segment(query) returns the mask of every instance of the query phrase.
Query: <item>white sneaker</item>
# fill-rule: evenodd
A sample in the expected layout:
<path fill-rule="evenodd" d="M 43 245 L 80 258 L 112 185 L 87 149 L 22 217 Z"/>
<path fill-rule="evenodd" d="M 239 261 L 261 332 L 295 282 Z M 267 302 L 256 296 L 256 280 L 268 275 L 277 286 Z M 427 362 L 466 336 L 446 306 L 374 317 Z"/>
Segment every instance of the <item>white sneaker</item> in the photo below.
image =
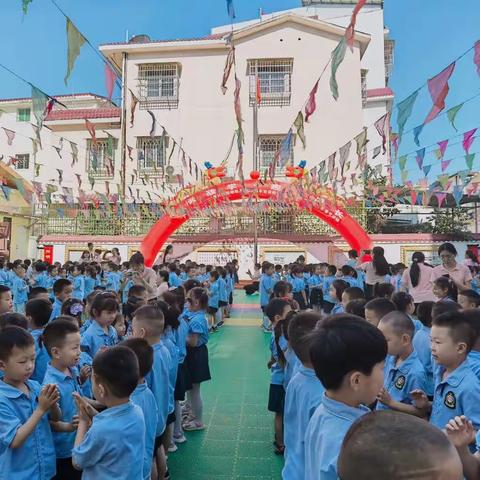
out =
<path fill-rule="evenodd" d="M 178 449 L 177 445 L 173 442 L 172 442 L 170 446 L 169 446 L 167 450 L 169 454 L 170 453 L 173 453 L 177 451 Z"/>
<path fill-rule="evenodd" d="M 181 444 L 186 442 L 187 440 L 187 438 L 182 434 L 178 436 L 174 436 L 173 439 L 176 444 Z"/>

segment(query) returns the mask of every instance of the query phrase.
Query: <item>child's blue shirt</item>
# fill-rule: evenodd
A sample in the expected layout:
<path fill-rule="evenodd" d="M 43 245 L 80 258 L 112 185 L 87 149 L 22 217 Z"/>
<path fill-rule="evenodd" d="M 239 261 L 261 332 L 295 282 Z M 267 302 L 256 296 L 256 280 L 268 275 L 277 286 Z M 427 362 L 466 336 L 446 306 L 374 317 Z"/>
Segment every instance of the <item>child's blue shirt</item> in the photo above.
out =
<path fill-rule="evenodd" d="M 308 280 L 308 286 L 311 288 L 318 287 L 320 286 L 322 282 L 322 278 L 318 275 L 314 274 L 313 276 L 312 274 Z"/>
<path fill-rule="evenodd" d="M 270 300 L 270 296 L 273 290 L 274 284 L 274 280 L 273 276 L 265 274 L 261 275 L 259 284 L 260 298 L 260 304 L 262 307 L 267 306 Z"/>
<path fill-rule="evenodd" d="M 332 316 L 334 314 L 339 314 L 344 312 L 344 307 L 342 303 L 335 303 L 334 307 L 332 308 L 331 312 Z"/>
<path fill-rule="evenodd" d="M 170 356 L 169 373 L 169 398 L 168 413 L 171 414 L 174 410 L 174 394 L 177 375 L 178 367 L 178 349 L 174 342 L 170 339 L 164 335 L 161 342 L 166 348 L 169 352 Z"/>
<path fill-rule="evenodd" d="M 292 292 L 295 293 L 300 293 L 305 290 L 306 286 L 305 278 L 301 277 L 293 277 L 291 282 L 292 286 Z"/>
<path fill-rule="evenodd" d="M 44 378 L 50 358 L 45 346 L 42 344 L 40 347 L 39 339 L 43 332 L 43 329 L 35 329 L 30 332 L 34 339 L 36 356 L 35 357 L 35 366 L 34 371 L 30 379 L 38 382 L 41 384 Z"/>
<path fill-rule="evenodd" d="M 91 293 L 92 293 L 95 287 L 96 279 L 89 276 L 85 276 L 84 283 L 84 294 L 85 298 Z"/>
<path fill-rule="evenodd" d="M 12 289 L 11 287 L 13 298 L 13 303 L 17 305 L 25 304 L 28 300 L 28 287 L 26 281 L 22 278 L 21 278 L 16 275 L 15 276 L 12 281 Z"/>
<path fill-rule="evenodd" d="M 82 385 L 80 385 L 81 391 L 82 391 L 82 395 L 88 398 L 93 398 L 93 393 L 92 386 L 91 377 L 86 379 Z M 93 361 L 90 355 L 82 351 L 80 354 L 80 358 L 78 364 L 79 371 L 83 366 L 88 365 L 86 366 L 92 367 Z"/>
<path fill-rule="evenodd" d="M 169 284 L 170 288 L 172 288 L 180 286 L 182 284 L 181 280 L 176 273 L 177 272 L 169 272 Z"/>
<path fill-rule="evenodd" d="M 194 312 L 190 312 L 188 316 L 189 319 L 188 324 L 188 334 L 197 334 L 198 338 L 197 347 L 204 345 L 208 343 L 209 337 L 208 322 L 204 311 L 198 311 Z"/>
<path fill-rule="evenodd" d="M 280 365 L 278 360 L 279 358 L 277 345 L 275 341 L 275 336 L 273 332 L 270 339 L 270 349 L 272 357 L 275 359 L 275 363 L 271 367 L 271 378 L 270 383 L 274 385 L 284 385 L 285 375 L 284 368 Z"/>
<path fill-rule="evenodd" d="M 85 278 L 83 275 L 79 275 L 75 277 L 71 276 L 71 280 L 73 287 L 73 292 L 72 297 L 79 300 L 83 300 L 85 297 Z"/>
<path fill-rule="evenodd" d="M 218 278 L 215 282 L 211 283 L 209 290 L 210 292 L 209 297 L 208 306 L 214 308 L 218 308 L 219 304 L 219 281 Z"/>
<path fill-rule="evenodd" d="M 103 347 L 112 347 L 118 343 L 118 335 L 114 327 L 110 325 L 108 328 L 108 334 L 104 332 L 101 326 L 94 320 L 82 336 L 81 341 L 81 349 L 93 358 L 94 358 L 97 352 Z"/>
<path fill-rule="evenodd" d="M 323 280 L 322 288 L 323 296 L 324 301 L 326 301 L 330 303 L 335 303 L 335 299 L 332 298 L 329 293 L 331 285 L 336 278 L 335 276 L 325 276 Z"/>
<path fill-rule="evenodd" d="M 183 316 L 179 317 L 180 323 L 178 328 L 174 332 L 175 342 L 177 346 L 179 354 L 178 360 L 179 364 L 184 363 L 186 356 L 186 339 L 188 335 L 189 325 Z"/>
<path fill-rule="evenodd" d="M 226 279 L 219 277 L 218 281 L 219 283 L 219 301 L 226 302 L 228 302 L 228 297 L 227 290 Z"/>
<path fill-rule="evenodd" d="M 63 303 L 59 300 L 56 297 L 53 303 L 53 306 L 50 318 L 49 322 L 50 321 L 51 321 L 60 316 L 61 316 L 61 311 Z"/>
<path fill-rule="evenodd" d="M 433 383 L 433 370 L 431 350 L 430 333 L 430 328 L 422 325 L 422 327 L 414 336 L 412 342 L 414 349 L 417 354 L 418 358 L 424 367 L 427 378 L 428 383 L 426 391 L 427 395 L 433 395 L 434 386 Z"/>
<path fill-rule="evenodd" d="M 130 480 L 143 478 L 143 461 L 139 461 L 139 452 L 142 452 L 142 460 L 145 447 L 145 424 L 143 414 L 140 408 L 129 401 L 128 403 L 106 409 L 95 416 L 92 423 L 81 444 L 74 448 L 72 458 L 74 464 L 83 470 L 82 480 L 96 480 L 103 479 Z"/>
<path fill-rule="evenodd" d="M 46 271 L 43 271 L 38 274 L 35 281 L 35 286 L 38 287 L 48 288 L 48 276 Z"/>

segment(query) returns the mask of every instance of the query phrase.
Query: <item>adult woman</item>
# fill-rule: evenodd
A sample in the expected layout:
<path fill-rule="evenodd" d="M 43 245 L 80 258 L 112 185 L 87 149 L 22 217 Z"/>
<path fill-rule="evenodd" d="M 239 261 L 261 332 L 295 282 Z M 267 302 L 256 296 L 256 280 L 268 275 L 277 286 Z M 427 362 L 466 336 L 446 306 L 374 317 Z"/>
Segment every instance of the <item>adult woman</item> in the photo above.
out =
<path fill-rule="evenodd" d="M 479 266 L 478 259 L 478 258 L 472 250 L 468 249 L 467 249 L 465 253 L 465 259 L 463 263 L 470 268 L 471 271 Z"/>
<path fill-rule="evenodd" d="M 160 257 L 161 259 L 160 265 L 166 265 L 175 262 L 176 260 L 180 260 L 185 257 L 189 255 L 190 251 L 180 256 L 175 257 L 173 254 L 173 245 L 170 244 L 166 246 L 163 255 Z"/>
<path fill-rule="evenodd" d="M 91 260 L 91 255 L 89 251 L 87 250 L 85 250 L 82 254 L 80 259 L 80 263 L 89 263 Z"/>
<path fill-rule="evenodd" d="M 472 275 L 469 267 L 463 264 L 457 264 L 456 257 L 458 253 L 456 249 L 452 243 L 446 242 L 441 245 L 438 249 L 438 254 L 442 262 L 442 264 L 433 268 L 431 278 L 432 284 L 438 277 L 445 276 L 452 279 L 459 291 L 462 290 L 471 288 Z"/>
<path fill-rule="evenodd" d="M 372 260 L 361 264 L 356 268 L 365 271 L 365 292 L 367 300 L 373 298 L 373 292 L 374 286 L 378 283 L 383 283 L 386 281 L 386 277 L 390 272 L 388 263 L 384 255 L 384 249 L 378 246 L 373 248 L 372 252 L 373 256 Z"/>
<path fill-rule="evenodd" d="M 140 285 L 145 287 L 147 291 L 147 299 L 149 300 L 157 297 L 157 290 L 158 286 L 157 281 L 157 275 L 153 269 L 145 267 L 143 255 L 139 252 L 132 254 L 129 262 L 130 270 L 126 273 L 123 286 L 127 291 L 133 285 Z"/>
<path fill-rule="evenodd" d="M 117 265 L 121 265 L 121 256 L 118 248 L 114 247 L 111 251 L 111 258 L 110 256 L 111 261 Z"/>
<path fill-rule="evenodd" d="M 412 263 L 410 267 L 403 272 L 400 286 L 402 291 L 408 291 L 413 298 L 415 305 L 425 301 L 434 301 L 435 299 L 433 294 L 432 279 L 431 281 L 433 267 L 425 264 L 425 255 L 421 252 L 416 251 L 412 256 Z"/>

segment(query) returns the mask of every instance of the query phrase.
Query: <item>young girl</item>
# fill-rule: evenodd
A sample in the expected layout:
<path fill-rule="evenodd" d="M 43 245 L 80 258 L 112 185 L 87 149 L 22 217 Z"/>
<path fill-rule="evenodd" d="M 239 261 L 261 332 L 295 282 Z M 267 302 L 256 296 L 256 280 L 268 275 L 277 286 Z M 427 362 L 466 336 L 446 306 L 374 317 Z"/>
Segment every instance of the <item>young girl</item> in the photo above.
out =
<path fill-rule="evenodd" d="M 83 300 L 85 297 L 85 284 L 84 269 L 83 265 L 74 265 L 68 268 L 69 278 L 72 283 L 73 287 L 73 292 L 72 297 L 79 300 Z"/>
<path fill-rule="evenodd" d="M 188 399 L 191 406 L 194 419 L 184 425 L 184 429 L 188 431 L 197 430 L 203 430 L 205 427 L 203 423 L 203 404 L 200 391 L 200 384 L 211 379 L 208 356 L 208 350 L 207 345 L 209 337 L 208 323 L 206 316 L 206 310 L 208 306 L 209 298 L 205 290 L 197 287 L 189 291 L 187 298 L 188 308 L 189 312 L 187 316 L 188 326 L 188 335 L 186 340 L 187 348 L 186 362 L 189 379 L 188 390 Z"/>
<path fill-rule="evenodd" d="M 285 360 L 284 350 L 287 346 L 285 339 L 281 340 L 283 323 L 286 316 L 291 310 L 290 303 L 284 299 L 274 298 L 269 303 L 266 308 L 265 312 L 273 326 L 273 331 L 270 342 L 271 357 L 267 365 L 271 372 L 271 378 L 269 391 L 268 410 L 274 413 L 275 449 L 275 453 L 282 456 L 284 452 L 283 429 L 283 422 L 285 395 L 285 387 L 284 389 L 286 359 Z"/>
<path fill-rule="evenodd" d="M 450 301 L 457 302 L 458 291 L 455 284 L 451 278 L 444 276 L 442 276 L 433 281 L 433 293 L 437 299 L 437 301 Z"/>
<path fill-rule="evenodd" d="M 226 309 L 228 305 L 228 296 L 227 283 L 226 276 L 227 278 L 227 273 L 225 269 L 221 267 L 217 267 L 217 271 L 219 274 L 219 280 L 218 278 L 219 286 L 219 320 L 216 327 L 221 327 L 224 323 L 223 319 L 226 315 Z"/>
<path fill-rule="evenodd" d="M 296 300 L 300 307 L 300 310 L 306 310 L 307 306 L 306 286 L 302 267 L 298 265 L 292 268 L 292 287 L 294 299 Z"/>
<path fill-rule="evenodd" d="M 324 276 L 322 285 L 323 299 L 323 303 L 322 307 L 325 314 L 330 314 L 335 304 L 335 300 L 331 297 L 330 292 L 330 288 L 332 284 L 336 277 L 337 269 L 334 265 L 328 265 L 325 276 Z"/>
<path fill-rule="evenodd" d="M 116 316 L 114 321 L 112 325 L 115 329 L 116 330 L 119 341 L 123 341 L 126 337 L 127 333 L 127 323 L 124 314 L 119 312 Z"/>
<path fill-rule="evenodd" d="M 391 267 L 391 271 L 392 275 L 390 279 L 390 282 L 393 286 L 396 292 L 400 291 L 401 287 L 401 283 L 403 274 L 406 269 L 406 266 L 402 263 L 397 263 Z"/>
<path fill-rule="evenodd" d="M 86 299 L 94 290 L 96 285 L 96 270 L 93 266 L 89 266 L 85 268 L 84 287 L 84 295 Z"/>
<path fill-rule="evenodd" d="M 214 333 L 217 329 L 219 305 L 219 299 L 220 289 L 218 280 L 219 276 L 218 271 L 212 270 L 209 277 L 209 285 L 207 291 L 208 298 L 208 302 L 207 311 L 209 316 L 208 318 L 210 328 Z"/>
<path fill-rule="evenodd" d="M 313 272 L 308 281 L 310 296 L 310 304 L 315 311 L 320 311 L 323 301 L 323 294 L 322 289 L 323 275 L 321 275 L 321 265 L 315 265 Z"/>
<path fill-rule="evenodd" d="M 85 306 L 82 317 L 82 322 L 80 328 L 80 333 L 83 334 L 88 328 L 92 322 L 91 314 L 90 313 L 94 298 L 101 292 L 98 290 L 94 290 L 86 297 L 85 302 Z"/>
<path fill-rule="evenodd" d="M 14 274 L 12 281 L 12 289 L 11 287 L 13 298 L 14 312 L 23 314 L 25 311 L 25 306 L 28 300 L 28 286 L 25 279 L 25 268 L 20 263 L 13 268 Z"/>
<path fill-rule="evenodd" d="M 344 307 L 342 303 L 342 296 L 344 291 L 349 288 L 349 284 L 344 280 L 336 279 L 331 284 L 329 293 L 330 297 L 334 302 L 334 305 L 331 311 L 331 314 L 344 313 Z"/>
<path fill-rule="evenodd" d="M 169 290 L 169 272 L 165 270 L 160 270 L 158 274 L 158 285 L 157 294 L 158 298 L 162 298 L 163 294 Z"/>

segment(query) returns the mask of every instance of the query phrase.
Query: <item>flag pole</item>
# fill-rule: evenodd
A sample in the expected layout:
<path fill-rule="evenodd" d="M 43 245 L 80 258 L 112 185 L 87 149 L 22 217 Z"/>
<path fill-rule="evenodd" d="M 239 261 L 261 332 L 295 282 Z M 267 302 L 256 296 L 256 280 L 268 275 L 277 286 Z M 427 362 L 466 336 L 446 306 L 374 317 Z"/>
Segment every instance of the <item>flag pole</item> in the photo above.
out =
<path fill-rule="evenodd" d="M 255 78 L 255 94 L 253 110 L 253 170 L 256 171 L 258 170 L 258 72 Z M 254 264 L 258 264 L 258 221 L 256 209 L 254 209 L 253 216 L 254 238 Z"/>

